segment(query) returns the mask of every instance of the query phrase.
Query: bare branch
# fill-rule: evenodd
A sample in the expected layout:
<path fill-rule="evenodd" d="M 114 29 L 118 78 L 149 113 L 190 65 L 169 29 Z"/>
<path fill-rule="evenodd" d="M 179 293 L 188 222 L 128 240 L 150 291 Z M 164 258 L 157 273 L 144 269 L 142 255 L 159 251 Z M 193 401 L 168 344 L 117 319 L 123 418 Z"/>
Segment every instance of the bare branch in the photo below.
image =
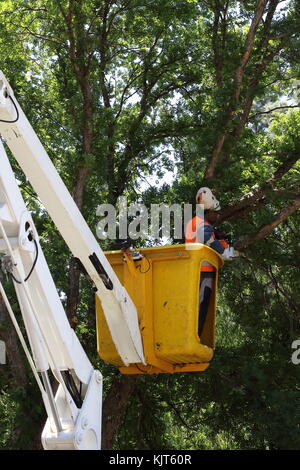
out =
<path fill-rule="evenodd" d="M 267 111 L 264 111 L 253 114 L 249 117 L 249 120 L 253 119 L 256 116 L 264 114 L 269 114 L 273 112 L 273 111 L 285 109 L 295 108 L 299 108 L 300 106 L 300 105 L 288 105 L 286 106 L 281 106 L 273 108 Z"/>
<path fill-rule="evenodd" d="M 277 78 L 274 80 L 265 84 L 260 86 L 259 89 L 259 90 L 270 87 L 272 85 L 279 82 L 284 82 L 292 80 L 297 80 L 299 78 L 296 74 L 296 76 L 293 76 L 285 78 L 283 77 Z"/>

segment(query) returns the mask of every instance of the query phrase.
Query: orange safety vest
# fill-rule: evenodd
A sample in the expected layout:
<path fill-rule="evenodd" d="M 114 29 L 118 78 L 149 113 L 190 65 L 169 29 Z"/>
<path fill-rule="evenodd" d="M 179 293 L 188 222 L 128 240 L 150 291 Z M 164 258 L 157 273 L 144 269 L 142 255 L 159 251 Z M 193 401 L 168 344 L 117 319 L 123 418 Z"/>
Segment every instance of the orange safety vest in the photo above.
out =
<path fill-rule="evenodd" d="M 186 235 L 185 242 L 188 243 L 201 243 L 198 236 L 198 227 L 202 222 L 206 225 L 210 225 L 206 220 L 201 218 L 197 216 L 193 217 L 188 223 L 186 227 Z M 201 272 L 216 272 L 216 268 L 206 261 L 205 261 L 201 264 L 200 268 Z M 212 242 L 215 238 L 215 236 L 213 232 L 212 237 Z"/>

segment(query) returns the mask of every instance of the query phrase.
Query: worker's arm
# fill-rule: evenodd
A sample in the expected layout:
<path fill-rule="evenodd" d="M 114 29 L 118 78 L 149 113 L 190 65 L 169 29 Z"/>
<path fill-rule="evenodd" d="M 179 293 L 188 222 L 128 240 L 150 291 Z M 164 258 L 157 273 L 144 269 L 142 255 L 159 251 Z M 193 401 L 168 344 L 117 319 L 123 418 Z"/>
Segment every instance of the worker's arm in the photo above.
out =
<path fill-rule="evenodd" d="M 223 254 L 225 247 L 221 244 L 219 240 L 215 239 L 213 227 L 209 224 L 200 223 L 198 229 L 198 238 L 199 240 L 203 239 L 203 243 L 207 245 L 218 253 Z"/>

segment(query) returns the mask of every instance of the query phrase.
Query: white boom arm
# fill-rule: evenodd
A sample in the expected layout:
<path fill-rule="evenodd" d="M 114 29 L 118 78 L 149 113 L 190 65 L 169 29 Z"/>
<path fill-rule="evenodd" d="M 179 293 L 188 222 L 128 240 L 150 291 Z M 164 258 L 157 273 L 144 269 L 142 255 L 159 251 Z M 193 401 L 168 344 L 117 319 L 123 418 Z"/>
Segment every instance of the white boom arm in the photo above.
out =
<path fill-rule="evenodd" d="M 0 252 L 6 253 L 2 264 L 13 277 L 16 291 L 37 370 L 41 373 L 44 385 L 43 396 L 49 419 L 46 424 L 43 435 L 44 448 L 75 449 L 100 449 L 102 388 L 102 375 L 93 369 L 74 332 L 70 327 L 39 243 L 38 236 L 30 214 L 27 210 L 21 195 L 2 143 L 0 143 Z M 11 151 L 47 210 L 71 251 L 81 262 L 95 286 L 116 348 L 125 365 L 137 362 L 145 362 L 136 308 L 118 279 L 43 147 L 19 105 L 4 75 L 0 71 L 0 135 Z M 49 366 L 60 384 L 54 400 L 47 372 Z M 1 284 L 1 293 L 10 308 Z"/>
<path fill-rule="evenodd" d="M 33 369 L 41 390 L 48 417 L 42 438 L 44 449 L 72 449 L 99 448 L 101 435 L 101 414 L 102 380 L 101 374 L 93 369 L 67 319 L 43 254 L 35 227 L 30 214 L 27 210 L 21 195 L 2 143 L 0 143 L 0 251 L 6 255 L 1 260 L 2 267 L 13 277 L 16 292 L 33 356 Z M 54 399 L 47 371 L 51 368 L 60 385 Z M 14 316 L 1 283 L 0 293 L 14 322 Z M 86 423 L 86 428 L 82 429 L 81 422 Z M 38 372 L 42 377 L 42 383 L 40 383 Z"/>

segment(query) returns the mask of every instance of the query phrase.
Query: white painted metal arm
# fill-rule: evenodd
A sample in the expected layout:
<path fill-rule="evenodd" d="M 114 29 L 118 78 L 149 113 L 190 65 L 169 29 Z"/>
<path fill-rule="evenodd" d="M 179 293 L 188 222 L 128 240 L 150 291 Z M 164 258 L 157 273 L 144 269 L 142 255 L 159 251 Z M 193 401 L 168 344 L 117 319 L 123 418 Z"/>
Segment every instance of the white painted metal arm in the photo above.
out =
<path fill-rule="evenodd" d="M 31 215 L 27 210 L 18 187 L 2 142 L 6 143 L 47 210 L 71 251 L 81 262 L 96 288 L 117 350 L 125 365 L 137 362 L 145 362 L 136 308 L 118 279 L 35 133 L 19 105 L 5 77 L 0 71 L 0 185 L 0 249 L 2 266 L 13 280 L 31 349 L 30 353 L 0 281 L 0 291 L 20 338 L 41 391 L 48 415 L 48 419 L 43 434 L 43 444 L 46 449 L 100 449 L 101 438 L 102 378 L 100 372 L 94 370 L 67 319 L 40 245 L 38 236 Z M 48 375 L 49 367 L 60 384 L 54 398 Z"/>
<path fill-rule="evenodd" d="M 99 449 L 101 445 L 102 375 L 94 370 L 77 337 L 69 324 L 44 256 L 31 214 L 27 211 L 2 143 L 0 141 L 0 239 L 1 267 L 13 281 L 29 342 L 31 353 L 23 336 L 2 284 L 0 281 L 0 294 L 6 305 L 40 389 L 47 413 L 48 418 L 43 434 L 43 444 L 46 449 Z M 50 367 L 59 385 L 56 397 L 53 396 L 52 387 L 47 374 Z"/>
<path fill-rule="evenodd" d="M 111 334 L 117 350 L 125 365 L 132 363 L 145 363 L 142 341 L 140 333 L 136 308 L 123 286 L 122 286 L 71 196 L 19 105 L 4 75 L 0 71 L 0 121 L 0 134 L 7 144 L 62 235 L 74 256 L 80 260 L 96 287 Z"/>

